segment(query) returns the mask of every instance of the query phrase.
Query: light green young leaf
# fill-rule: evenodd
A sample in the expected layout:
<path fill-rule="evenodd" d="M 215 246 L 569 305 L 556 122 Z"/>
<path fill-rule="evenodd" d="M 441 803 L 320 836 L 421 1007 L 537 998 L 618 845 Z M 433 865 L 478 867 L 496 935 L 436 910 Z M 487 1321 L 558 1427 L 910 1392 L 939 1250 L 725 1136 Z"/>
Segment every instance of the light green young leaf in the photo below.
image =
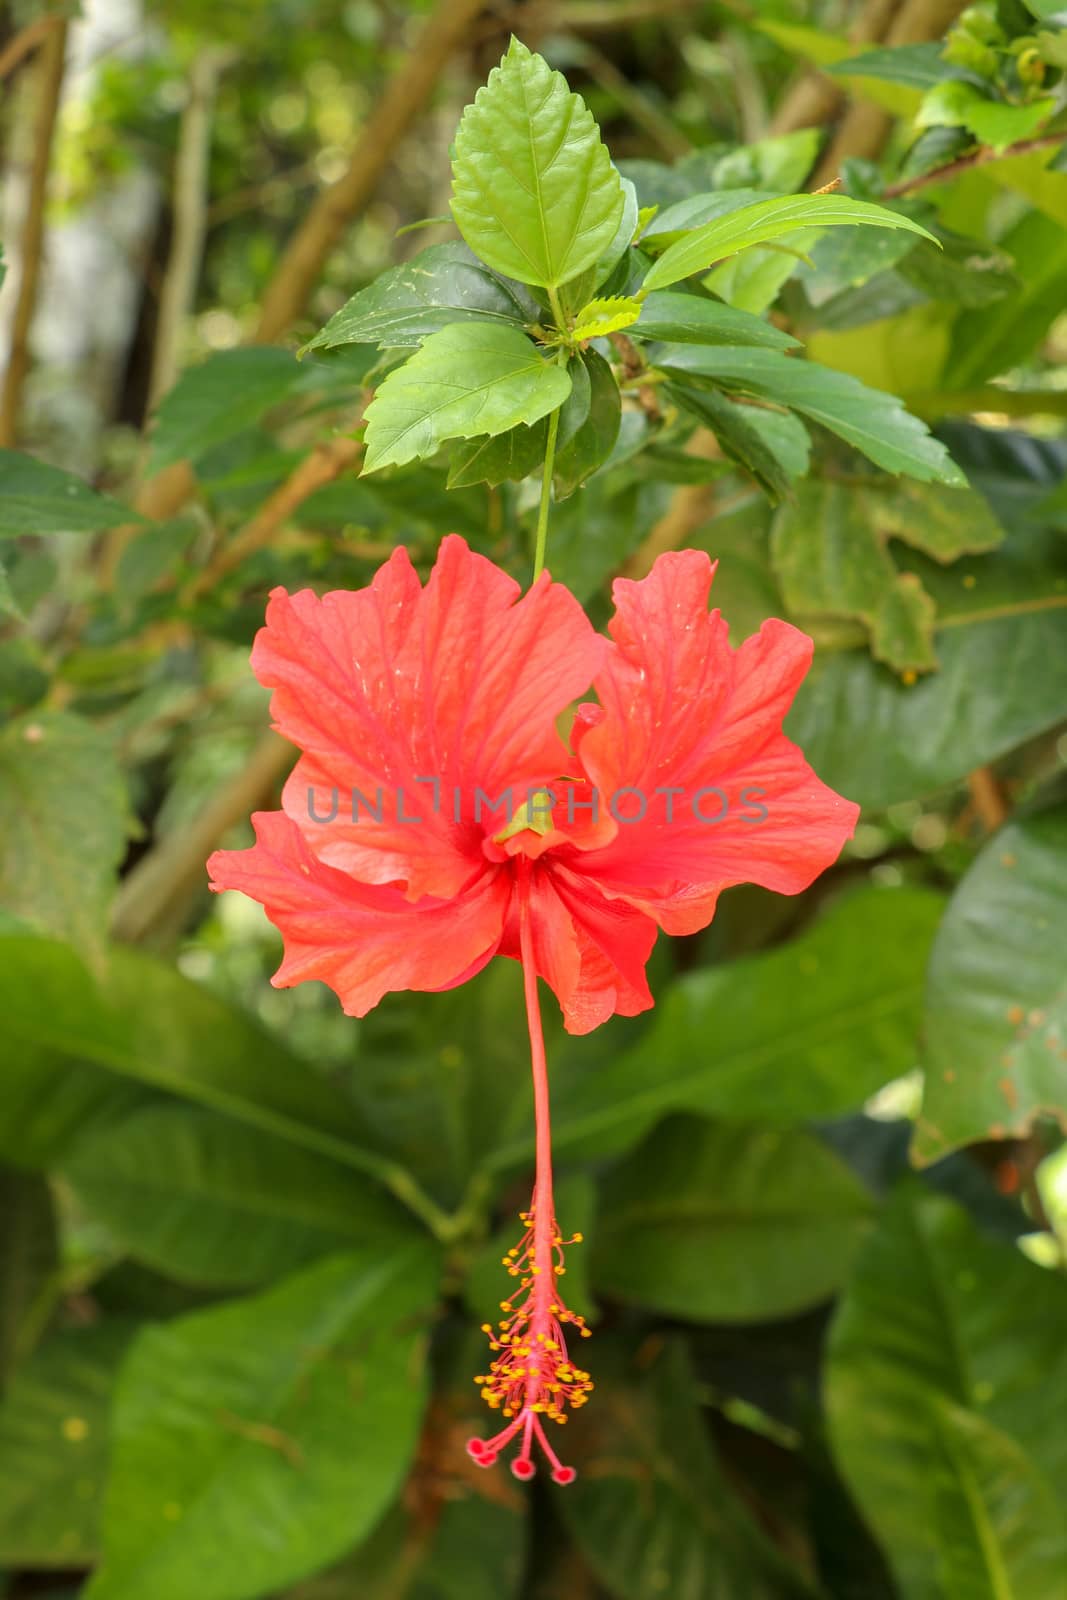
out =
<path fill-rule="evenodd" d="M 366 413 L 364 474 L 433 454 L 446 439 L 498 435 L 521 423 L 532 424 L 562 404 L 570 393 L 571 380 L 564 367 L 547 361 L 518 328 L 492 324 L 453 324 L 428 337 L 416 353 L 384 379 Z"/>
<path fill-rule="evenodd" d="M 1056 109 L 1056 99 L 1047 97 L 1025 105 L 1015 105 L 994 99 L 968 82 L 952 80 L 939 85 L 927 94 L 916 120 L 920 127 L 943 126 L 964 126 L 981 143 L 999 151 L 1018 140 L 1028 138 Z"/>
<path fill-rule="evenodd" d="M 641 313 L 640 301 L 622 295 L 591 300 L 579 312 L 571 334 L 576 341 L 584 341 L 606 336 L 627 327 L 636 322 Z"/>
<path fill-rule="evenodd" d="M 507 53 L 462 116 L 454 146 L 452 213 L 467 243 L 491 267 L 525 283 L 554 290 L 597 262 L 614 240 L 624 213 L 624 191 L 592 116 L 581 97 L 571 93 L 563 76 L 514 38 Z"/>
<path fill-rule="evenodd" d="M 868 387 L 851 376 L 806 360 L 797 360 L 773 350 L 673 345 L 662 347 L 654 356 L 655 365 L 683 381 L 757 395 L 800 412 L 842 438 L 887 471 L 963 487 L 967 482 L 945 448 L 918 418 L 909 413 L 895 396 Z"/>
<path fill-rule="evenodd" d="M 925 228 L 899 213 L 846 196 L 830 195 L 796 195 L 760 201 L 707 223 L 674 243 L 654 264 L 642 285 L 646 292 L 665 287 L 701 271 L 706 271 L 716 262 L 750 246 L 775 240 L 802 226 L 832 226 L 864 224 L 889 228 L 901 228 L 928 238 L 934 238 Z"/>

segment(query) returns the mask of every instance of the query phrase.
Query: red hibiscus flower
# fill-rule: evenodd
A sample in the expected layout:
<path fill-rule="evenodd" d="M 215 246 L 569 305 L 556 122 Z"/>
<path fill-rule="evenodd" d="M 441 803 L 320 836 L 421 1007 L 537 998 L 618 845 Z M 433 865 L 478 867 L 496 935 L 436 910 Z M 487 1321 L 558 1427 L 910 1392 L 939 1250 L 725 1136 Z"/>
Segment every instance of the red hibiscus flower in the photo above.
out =
<path fill-rule="evenodd" d="M 835 859 L 854 827 L 858 809 L 822 784 L 780 727 L 813 653 L 808 636 L 776 619 L 734 650 L 719 612 L 706 610 L 714 566 L 700 551 L 664 554 L 642 582 L 616 581 L 610 640 L 596 634 L 572 594 L 543 574 L 528 592 L 456 536 L 445 538 L 425 589 L 399 547 L 363 591 L 272 595 L 251 659 L 257 677 L 272 690 L 274 725 L 302 751 L 282 794 L 282 811 L 254 815 L 257 843 L 246 851 L 214 853 L 209 864 L 214 889 L 239 889 L 260 902 L 283 936 L 285 953 L 275 986 L 317 978 L 333 988 L 348 1013 L 361 1017 L 392 989 L 443 990 L 467 980 L 498 955 L 522 960 L 533 1055 L 538 1168 L 525 1237 L 507 1261 L 523 1297 L 491 1339 L 496 1355 L 482 1391 L 507 1424 L 495 1440 L 469 1447 L 482 1466 L 517 1436 L 516 1475 L 532 1476 L 532 1443 L 544 1448 L 558 1482 L 571 1481 L 547 1442 L 542 1419 L 562 1421 L 591 1385 L 569 1358 L 563 1324 L 585 1329 L 557 1294 L 562 1244 L 552 1204 L 547 1085 L 536 987 L 539 976 L 554 990 L 569 1031 L 584 1034 L 614 1014 L 632 1016 L 652 1005 L 644 969 L 658 931 L 688 934 L 708 925 L 722 889 L 746 881 L 788 894 L 800 892 Z M 579 705 L 565 745 L 556 722 L 591 683 L 599 702 Z"/>

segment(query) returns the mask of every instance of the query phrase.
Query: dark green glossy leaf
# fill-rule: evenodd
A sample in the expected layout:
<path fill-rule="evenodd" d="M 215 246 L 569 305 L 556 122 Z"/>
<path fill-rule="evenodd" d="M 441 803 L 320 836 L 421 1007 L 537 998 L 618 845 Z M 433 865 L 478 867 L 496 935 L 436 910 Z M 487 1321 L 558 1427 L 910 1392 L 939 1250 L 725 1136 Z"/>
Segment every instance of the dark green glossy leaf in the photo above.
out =
<path fill-rule="evenodd" d="M 1067 1284 L 1058 1275 L 1032 1265 L 1011 1245 L 986 1239 L 954 1203 L 909 1187 L 899 1195 L 865 1250 L 833 1325 L 825 1380 L 834 1451 L 845 1478 L 886 1552 L 902 1591 L 911 1600 L 958 1600 L 963 1593 L 998 1600 L 1058 1600 L 1067 1558 L 1067 1439 L 1059 1422 L 1067 1393 Z"/>
<path fill-rule="evenodd" d="M 621 398 L 616 378 L 609 364 L 592 348 L 581 354 L 579 365 L 587 377 L 589 392 L 588 412 L 581 425 L 557 451 L 554 474 L 555 491 L 559 499 L 566 498 L 609 458 L 618 438 L 621 419 Z"/>
<path fill-rule="evenodd" d="M 1035 1113 L 1045 1110 L 1067 1117 L 1067 1006 L 1063 958 L 1067 943 L 1067 810 L 1061 807 L 1007 824 L 989 841 L 952 896 L 931 953 L 925 1029 L 926 1090 L 914 1141 L 917 1156 L 926 1162 L 957 1146 L 982 1139 L 1023 1135 Z"/>
<path fill-rule="evenodd" d="M 263 1295 L 188 1316 L 140 1334 L 123 1367 L 115 1396 L 113 1460 L 105 1507 L 103 1563 L 86 1590 L 87 1600 L 189 1600 L 242 1600 L 282 1587 L 336 1557 L 369 1531 L 393 1497 L 414 1451 L 425 1396 L 424 1329 L 435 1295 L 437 1266 L 432 1250 L 422 1246 L 382 1257 L 375 1252 L 333 1258 L 281 1283 Z"/>
<path fill-rule="evenodd" d="M 871 1195 L 826 1145 L 804 1131 L 679 1117 L 666 1121 L 602 1185 L 593 1259 L 594 1280 L 601 1293 L 691 1321 L 748 1322 L 792 1315 L 828 1299 L 845 1278 L 874 1209 Z"/>
<path fill-rule="evenodd" d="M 513 37 L 506 55 L 463 115 L 454 144 L 452 213 L 468 244 L 489 266 L 522 282 L 555 289 L 597 262 L 615 239 L 625 208 L 624 192 L 594 120 L 580 96 L 571 93 L 563 77 Z"/>
<path fill-rule="evenodd" d="M 790 413 L 777 413 L 790 429 L 779 438 L 770 435 L 763 425 L 763 417 L 773 413 L 761 413 L 757 407 L 738 404 L 714 389 L 698 389 L 669 384 L 664 387 L 668 397 L 696 417 L 714 433 L 724 454 L 749 472 L 775 504 L 788 496 L 797 469 L 804 471 L 807 465 L 807 436 L 802 424 Z"/>
<path fill-rule="evenodd" d="M 957 486 L 967 482 L 943 446 L 916 417 L 907 412 L 896 397 L 868 387 L 847 374 L 772 350 L 710 348 L 671 344 L 652 351 L 652 362 L 687 386 L 715 386 L 734 392 L 755 394 L 798 411 L 844 439 L 885 470 Z"/>
<path fill-rule="evenodd" d="M 492 273 L 462 242 L 453 241 L 427 248 L 412 259 L 381 274 L 343 306 L 308 344 L 305 350 L 357 343 L 374 343 L 385 349 L 419 345 L 426 336 L 454 322 L 497 322 L 521 327 L 539 319 L 539 309 L 522 288 Z"/>
<path fill-rule="evenodd" d="M 632 329 L 632 337 L 698 344 L 759 346 L 781 350 L 797 347 L 799 341 L 763 319 L 715 300 L 698 295 L 666 290 L 652 293 L 644 300 L 639 321 Z"/>

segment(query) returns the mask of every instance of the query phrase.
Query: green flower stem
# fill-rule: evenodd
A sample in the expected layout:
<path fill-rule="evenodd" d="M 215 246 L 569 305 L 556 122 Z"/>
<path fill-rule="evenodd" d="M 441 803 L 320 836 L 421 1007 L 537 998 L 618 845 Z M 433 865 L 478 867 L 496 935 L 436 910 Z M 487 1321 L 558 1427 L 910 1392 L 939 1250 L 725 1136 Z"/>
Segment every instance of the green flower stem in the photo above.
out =
<path fill-rule="evenodd" d="M 537 526 L 533 573 L 533 582 L 537 580 L 544 568 L 555 453 L 561 408 L 557 408 L 550 416 L 542 480 L 540 504 Z"/>

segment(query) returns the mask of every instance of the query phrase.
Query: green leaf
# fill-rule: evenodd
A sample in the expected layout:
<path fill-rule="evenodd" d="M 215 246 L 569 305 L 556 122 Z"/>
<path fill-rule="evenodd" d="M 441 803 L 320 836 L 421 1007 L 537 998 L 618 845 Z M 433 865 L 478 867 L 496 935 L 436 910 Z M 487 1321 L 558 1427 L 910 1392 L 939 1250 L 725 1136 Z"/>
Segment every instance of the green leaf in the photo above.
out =
<path fill-rule="evenodd" d="M 366 412 L 366 451 L 363 474 L 431 455 L 448 439 L 498 435 L 521 423 L 529 425 L 560 406 L 570 393 L 571 380 L 564 367 L 547 361 L 518 328 L 491 324 L 468 326 L 455 323 L 428 337 L 412 357 L 385 378 Z"/>
<path fill-rule="evenodd" d="M 468 245 L 491 267 L 525 283 L 554 290 L 594 264 L 615 239 L 626 204 L 621 181 L 600 138 L 596 123 L 580 96 L 571 93 L 563 77 L 513 37 L 506 55 L 463 115 L 454 144 L 452 213 Z"/>
<path fill-rule="evenodd" d="M 110 952 L 105 977 L 96 984 L 70 948 L 49 940 L 0 933 L 0 1037 L 11 1054 L 28 1048 L 56 1062 L 85 1063 L 145 1089 L 166 1092 L 215 1110 L 349 1166 L 384 1178 L 389 1164 L 357 1143 L 364 1128 L 344 1093 L 288 1051 L 282 1043 L 250 1019 L 169 966 L 131 949 L 117 947 Z M 61 1123 L 43 1131 L 66 1150 L 72 1129 Z M 120 1102 L 100 1106 L 101 1117 L 109 1120 L 132 1105 Z M 68 1118 L 79 1103 L 76 1097 L 64 1106 Z"/>
<path fill-rule="evenodd" d="M 105 1223 L 116 1240 L 138 1259 L 178 1279 L 201 1284 L 252 1285 L 293 1270 L 316 1257 L 364 1245 L 385 1255 L 412 1237 L 414 1221 L 376 1185 L 364 1177 L 278 1138 L 197 1108 L 169 1105 L 143 1108 L 103 1130 L 79 1140 L 61 1164 L 62 1174 L 91 1216 Z"/>
<path fill-rule="evenodd" d="M 618 438 L 621 420 L 621 397 L 615 376 L 609 364 L 593 349 L 582 352 L 579 365 L 588 378 L 589 398 L 587 414 L 581 425 L 557 451 L 554 474 L 555 493 L 558 500 L 564 500 L 609 458 Z"/>
<path fill-rule="evenodd" d="M 835 62 L 826 68 L 831 74 L 849 77 L 871 77 L 924 91 L 958 75 L 955 69 L 942 58 L 942 45 L 933 41 L 871 50 L 860 55 Z"/>
<path fill-rule="evenodd" d="M 289 398 L 298 386 L 307 387 L 311 373 L 299 364 L 290 351 L 262 346 L 215 352 L 199 365 L 186 369 L 156 409 L 149 471 L 155 472 L 184 459 L 194 464 L 216 446 L 241 434 L 272 408 Z"/>
<path fill-rule="evenodd" d="M 799 347 L 799 341 L 761 318 L 703 296 L 678 292 L 660 291 L 648 295 L 642 304 L 640 319 L 632 331 L 633 338 L 677 341 L 681 343 L 719 345 L 749 345 L 781 350 Z"/>
<path fill-rule="evenodd" d="M 802 267 L 803 259 L 823 235 L 818 228 L 808 228 L 789 233 L 780 240 L 783 250 L 776 249 L 773 245 L 759 246 L 726 260 L 701 280 L 704 288 L 718 295 L 731 306 L 754 315 L 760 315 L 772 305 L 784 285 Z"/>
<path fill-rule="evenodd" d="M 502 434 L 458 442 L 452 452 L 448 480 L 449 489 L 484 482 L 496 486 L 505 481 L 520 481 L 543 465 L 547 448 L 548 418 L 543 418 L 532 426 L 519 425 Z M 557 430 L 557 450 L 565 447 L 590 416 L 591 391 L 587 367 L 579 357 L 569 359 L 566 369 L 572 387 L 561 408 Z"/>
<path fill-rule="evenodd" d="M 920 127 L 942 126 L 964 126 L 983 144 L 1001 152 L 1014 142 L 1028 138 L 1045 122 L 1056 108 L 1055 98 L 1038 99 L 1027 105 L 1015 105 L 994 99 L 969 82 L 949 81 L 939 85 L 926 95 L 916 121 Z"/>
<path fill-rule="evenodd" d="M 438 1267 L 432 1250 L 423 1246 L 396 1251 L 384 1260 L 374 1252 L 332 1258 L 259 1295 L 142 1332 L 124 1364 L 115 1396 L 113 1462 L 106 1500 L 103 1563 L 86 1590 L 86 1600 L 189 1600 L 241 1600 L 276 1590 L 335 1558 L 369 1531 L 395 1494 L 415 1447 L 425 1394 L 423 1321 L 433 1305 Z"/>
<path fill-rule="evenodd" d="M 386 271 L 348 301 L 300 352 L 351 344 L 373 343 L 387 349 L 418 345 L 427 336 L 454 322 L 493 322 L 521 327 L 538 320 L 539 309 L 524 291 L 497 276 L 481 263 L 462 242 L 452 241 L 423 250 L 411 260 Z"/>
<path fill-rule="evenodd" d="M 846 1277 L 873 1210 L 872 1197 L 827 1146 L 805 1131 L 678 1117 L 666 1121 L 603 1183 L 595 1235 L 593 1275 L 600 1293 L 690 1321 L 749 1322 L 794 1315 L 830 1298 Z"/>
<path fill-rule="evenodd" d="M 558 1506 L 573 1539 L 600 1581 L 620 1600 L 651 1600 L 660 1595 L 695 1600 L 741 1596 L 748 1600 L 802 1600 L 813 1593 L 794 1565 L 787 1562 L 753 1518 L 715 1456 L 700 1411 L 700 1395 L 683 1342 L 670 1334 L 633 1353 L 597 1340 L 597 1393 L 577 1428 L 566 1428 L 567 1457 L 579 1468 L 576 1482 L 559 1495 Z"/>
<path fill-rule="evenodd" d="M 870 631 L 872 653 L 901 672 L 929 671 L 937 666 L 933 636 L 936 607 L 915 574 L 898 572 L 888 549 L 889 538 L 899 538 L 947 564 L 966 552 L 980 552 L 995 547 L 1004 536 L 986 501 L 973 491 L 909 482 L 868 485 L 819 480 L 800 485 L 794 502 L 778 511 L 772 534 L 772 558 L 784 599 L 792 616 L 832 616 L 860 619 Z"/>
<path fill-rule="evenodd" d="M 862 1256 L 832 1328 L 825 1382 L 833 1445 L 839 1467 L 892 1564 L 902 1594 L 913 1600 L 957 1600 L 963 1593 L 995 1600 L 1057 1600 L 1067 1559 L 1067 1439 L 1060 1423 L 1067 1398 L 1067 1284 L 1058 1275 L 1030 1264 L 1012 1245 L 984 1238 L 954 1203 L 909 1187 L 896 1198 Z"/>
<path fill-rule="evenodd" d="M 864 224 L 888 228 L 900 228 L 930 239 L 933 235 L 906 216 L 872 204 L 837 195 L 794 195 L 757 202 L 701 226 L 671 246 L 655 263 L 644 280 L 645 291 L 662 288 L 709 268 L 717 261 L 740 250 L 779 238 L 800 227 Z"/>
<path fill-rule="evenodd" d="M 0 449 L 0 538 L 14 538 L 29 534 L 48 534 L 58 532 L 96 532 L 120 525 L 144 521 L 139 514 L 109 497 L 95 493 L 78 477 L 16 451 Z"/>
<path fill-rule="evenodd" d="M 66 1568 L 88 1565 L 99 1552 L 99 1520 L 108 1456 L 109 1410 L 117 1369 L 135 1330 L 132 1323 L 106 1320 L 54 1335 L 34 1353 L 18 1373 L 0 1409 L 0 1562 L 15 1567 Z"/>
<path fill-rule="evenodd" d="M 50 1189 L 43 1178 L 0 1165 L 0 1393 L 23 1351 L 26 1328 L 57 1266 L 58 1240 Z"/>
<path fill-rule="evenodd" d="M 591 1060 L 588 1047 L 558 1072 L 553 1115 L 555 1149 L 569 1158 L 587 1158 L 624 1151 L 659 1118 L 672 1111 L 690 1111 L 743 1121 L 772 1118 L 783 1123 L 836 1116 L 857 1108 L 880 1087 L 914 1068 L 927 952 L 944 902 L 925 891 L 864 889 L 838 902 L 799 938 L 771 951 L 686 975 L 670 986 L 638 1041 L 625 1050 L 613 1043 L 605 1060 Z M 505 1128 L 493 1165 L 507 1166 L 524 1157 L 530 1140 L 523 1120 L 515 1131 Z"/>
<path fill-rule="evenodd" d="M 801 423 L 790 413 L 761 412 L 756 406 L 739 405 L 713 389 L 695 389 L 665 385 L 666 396 L 696 417 L 715 434 L 723 453 L 751 474 L 774 504 L 789 496 L 794 476 L 807 469 L 809 439 Z M 769 434 L 764 420 L 773 416 L 792 430 L 779 439 Z"/>
<path fill-rule="evenodd" d="M 1045 1110 L 1064 1117 L 1064 1086 L 1067 1081 L 1067 990 L 1064 985 L 1063 954 L 1067 939 L 1067 809 L 1061 807 L 1007 824 L 986 845 L 953 894 L 935 941 L 930 964 L 925 1031 L 926 1085 L 922 1115 L 915 1132 L 915 1154 L 925 1163 L 960 1145 L 980 1140 L 1024 1136 L 1034 1116 Z"/>
<path fill-rule="evenodd" d="M 876 276 L 893 268 L 914 250 L 922 248 L 938 259 L 942 252 L 927 241 L 920 241 L 910 235 L 862 228 L 836 230 L 820 238 L 811 249 L 811 267 L 800 269 L 799 276 L 809 303 L 817 308 L 846 291 L 863 285 Z"/>
<path fill-rule="evenodd" d="M 1000 241 L 1014 258 L 1020 280 L 1009 297 L 993 316 L 982 306 L 957 319 L 953 327 L 951 347 L 943 379 L 946 389 L 966 388 L 1005 371 L 1029 359 L 1063 309 L 1062 287 L 1067 270 L 1067 230 L 1038 213 L 1030 212 Z"/>
<path fill-rule="evenodd" d="M 776 351 L 666 345 L 653 353 L 654 364 L 682 382 L 710 385 L 735 392 L 750 393 L 798 411 L 842 438 L 886 471 L 965 487 L 967 481 L 938 439 L 892 395 L 868 388 L 853 377 L 810 361 L 793 359 Z"/>
<path fill-rule="evenodd" d="M 613 296 L 589 301 L 577 314 L 570 336 L 577 342 L 606 337 L 612 333 L 628 327 L 636 321 L 641 313 L 641 303 L 628 296 Z"/>
<path fill-rule="evenodd" d="M 127 803 L 124 782 L 109 738 L 91 724 L 72 713 L 40 710 L 14 720 L 0 732 L 0 903 L 12 914 L 41 929 L 69 937 L 90 956 L 99 954 L 127 833 Z"/>
<path fill-rule="evenodd" d="M 806 127 L 787 134 L 767 137 L 742 146 L 719 159 L 714 165 L 714 181 L 717 188 L 726 189 L 747 185 L 781 193 L 789 193 L 800 189 L 814 164 L 824 137 L 823 128 Z"/>

